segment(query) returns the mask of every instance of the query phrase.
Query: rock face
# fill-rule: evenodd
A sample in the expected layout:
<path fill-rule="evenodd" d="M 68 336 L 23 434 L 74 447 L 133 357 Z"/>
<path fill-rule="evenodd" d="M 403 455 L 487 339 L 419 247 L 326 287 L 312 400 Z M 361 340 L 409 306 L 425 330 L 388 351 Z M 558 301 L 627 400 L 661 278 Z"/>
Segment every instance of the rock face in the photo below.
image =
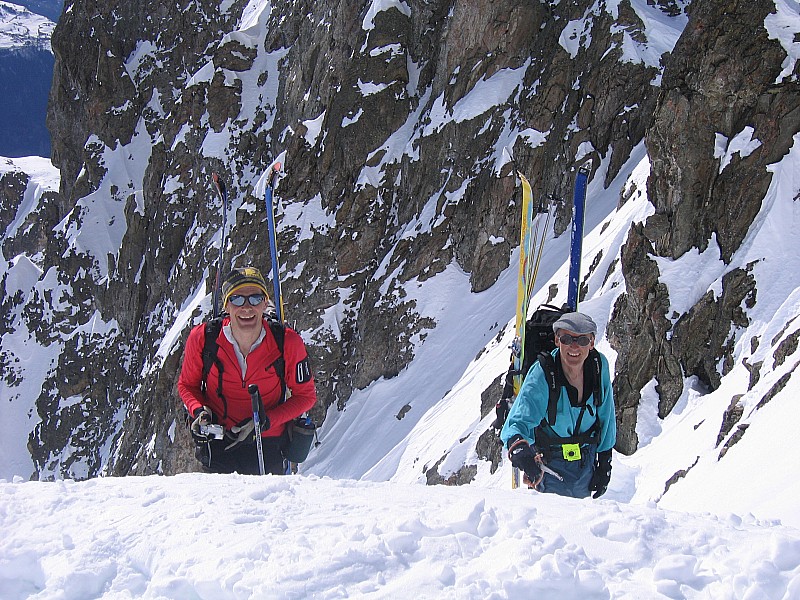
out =
<path fill-rule="evenodd" d="M 695 375 L 710 389 L 718 388 L 721 376 L 730 369 L 735 335 L 749 324 L 745 311 L 756 302 L 755 283 L 745 267 L 732 270 L 724 277 L 720 295 L 708 294 L 685 315 L 669 315 L 669 299 L 665 289 L 657 282 L 659 271 L 651 256 L 677 258 L 692 249 L 706 250 L 710 245 L 718 247 L 721 260 L 729 264 L 751 226 L 773 176 L 766 166 L 780 160 L 793 144 L 793 137 L 800 129 L 800 110 L 796 64 L 791 72 L 784 73 L 785 52 L 778 40 L 770 37 L 765 27 L 758 27 L 775 8 L 771 2 L 693 2 L 690 13 L 691 18 L 663 72 L 662 88 L 651 127 L 647 130 L 646 141 L 652 167 L 647 193 L 656 210 L 643 227 L 632 228 L 622 260 L 627 290 L 617 303 L 609 334 L 620 353 L 614 385 L 622 434 L 617 449 L 630 454 L 638 447 L 634 432 L 639 391 L 655 376 L 660 394 L 659 416 L 663 418 L 671 411 L 682 391 L 684 377 Z M 730 154 L 736 140 L 749 150 Z"/>
<path fill-rule="evenodd" d="M 343 409 L 352 393 L 378 379 L 394 377 L 414 359 L 416 345 L 435 324 L 404 291 L 408 282 L 424 283 L 454 262 L 469 275 L 473 292 L 488 289 L 507 266 L 519 229 L 514 166 L 528 174 L 538 194 L 567 198 L 555 229 L 560 234 L 570 221 L 570 191 L 577 166 L 589 160 L 594 172 L 607 160 L 606 183 L 613 179 L 636 146 L 646 139 L 653 167 L 648 190 L 657 210 L 645 225 L 632 228 L 622 261 L 626 284 L 608 332 L 619 354 L 616 382 L 621 451 L 633 452 L 639 389 L 655 375 L 662 390 L 662 413 L 669 412 L 688 373 L 713 386 L 718 379 L 716 366 L 727 350 L 729 327 L 746 319 L 739 306 L 754 293 L 746 271 L 731 273 L 721 297 L 706 299 L 687 315 L 670 315 L 653 256 L 672 256 L 717 243 L 724 259 L 735 252 L 770 180 L 764 166 L 784 154 L 798 128 L 796 73 L 779 78 L 785 51 L 764 31 L 752 36 L 774 3 L 703 0 L 688 2 L 623 0 L 613 9 L 595 1 L 459 0 L 455 2 L 201 1 L 113 3 L 86 0 L 68 3 L 52 39 L 56 62 L 48 117 L 55 163 L 61 172 L 61 192 L 29 217 L 40 225 L 35 261 L 42 275 L 27 293 L 3 301 L 5 327 L 28 332 L 31 347 L 48 348 L 49 363 L 35 389 L 39 423 L 28 441 L 39 478 L 179 472 L 194 469 L 175 386 L 187 330 L 209 313 L 208 291 L 219 255 L 223 208 L 210 183 L 212 171 L 222 175 L 232 199 L 226 255 L 234 265 L 250 263 L 269 271 L 263 200 L 254 192 L 259 177 L 277 158 L 286 163 L 278 213 L 284 294 L 313 357 L 319 392 L 318 419 L 331 404 Z M 748 125 L 763 144 L 749 155 L 733 155 L 738 168 L 720 171 L 714 143 L 740 135 Z M 655 37 L 647 26 L 655 16 L 675 31 L 671 43 Z M 475 471 L 465 467 L 455 478 L 428 471 L 430 482 L 467 483 Z M 23 246 L 15 236 L 2 244 L 6 261 Z M 702 324 L 712 345 L 701 350 L 695 331 Z M 498 460 L 484 440 L 486 460 Z"/>

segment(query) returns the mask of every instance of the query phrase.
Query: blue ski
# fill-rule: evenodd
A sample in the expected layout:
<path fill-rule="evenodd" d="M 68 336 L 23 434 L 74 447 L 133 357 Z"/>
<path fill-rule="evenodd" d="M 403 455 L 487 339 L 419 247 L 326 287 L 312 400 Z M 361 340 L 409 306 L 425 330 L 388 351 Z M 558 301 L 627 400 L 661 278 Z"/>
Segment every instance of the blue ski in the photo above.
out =
<path fill-rule="evenodd" d="M 281 290 L 279 271 L 279 263 L 278 258 L 273 195 L 275 187 L 281 167 L 281 162 L 276 162 L 273 166 L 266 183 L 265 190 L 265 197 L 269 234 L 269 241 L 271 260 L 271 268 L 273 284 L 274 302 L 278 321 L 282 324 L 284 324 L 283 300 Z"/>
<path fill-rule="evenodd" d="M 573 214 L 571 234 L 569 278 L 568 283 L 568 294 L 567 303 L 572 311 L 578 310 L 580 284 L 580 276 L 582 249 L 584 230 L 584 219 L 587 183 L 590 172 L 586 163 L 578 171 L 574 190 L 573 205 Z"/>
<path fill-rule="evenodd" d="M 226 187 L 224 182 L 217 173 L 212 173 L 212 180 L 217 191 L 222 201 L 222 209 L 223 207 L 220 250 L 216 272 L 212 303 L 213 305 L 213 317 L 216 318 L 220 316 L 222 307 L 220 306 L 221 298 L 221 279 L 226 274 L 222 272 L 225 268 L 225 248 L 227 244 L 226 229 L 228 209 L 228 199 Z"/>

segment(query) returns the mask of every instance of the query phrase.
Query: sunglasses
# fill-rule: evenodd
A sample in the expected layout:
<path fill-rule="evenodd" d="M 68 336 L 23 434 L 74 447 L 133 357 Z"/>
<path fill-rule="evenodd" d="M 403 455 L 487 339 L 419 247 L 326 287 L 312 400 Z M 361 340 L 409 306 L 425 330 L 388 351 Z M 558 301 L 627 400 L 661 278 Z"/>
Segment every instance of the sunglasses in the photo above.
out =
<path fill-rule="evenodd" d="M 252 306 L 257 306 L 265 301 L 265 294 L 252 294 L 247 296 L 236 294 L 230 296 L 229 299 L 230 303 L 237 307 L 243 307 L 246 301 Z"/>
<path fill-rule="evenodd" d="M 590 336 L 586 335 L 573 336 L 569 334 L 563 334 L 558 338 L 562 345 L 570 345 L 574 343 L 578 345 L 583 347 L 587 346 L 591 343 L 592 339 Z"/>

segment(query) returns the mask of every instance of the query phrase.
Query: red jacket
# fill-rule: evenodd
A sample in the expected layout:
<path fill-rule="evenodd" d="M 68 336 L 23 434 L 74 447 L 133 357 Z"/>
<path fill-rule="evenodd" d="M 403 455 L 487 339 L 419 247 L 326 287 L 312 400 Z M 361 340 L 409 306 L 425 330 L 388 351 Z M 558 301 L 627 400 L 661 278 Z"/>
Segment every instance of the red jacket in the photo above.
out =
<path fill-rule="evenodd" d="M 200 387 L 203 363 L 201 353 L 204 345 L 205 323 L 192 328 L 186 343 L 183 365 L 177 386 L 179 394 L 191 416 L 199 407 L 206 406 L 211 410 L 217 423 L 222 424 L 226 430 L 253 416 L 251 399 L 248 390 L 249 385 L 256 384 L 261 394 L 266 414 L 271 427 L 262 433 L 262 437 L 278 437 L 284 432 L 285 424 L 312 408 L 316 401 L 315 384 L 308 365 L 306 349 L 300 336 L 290 328 L 285 328 L 284 352 L 287 401 L 279 405 L 281 386 L 273 364 L 280 354 L 276 342 L 266 321 L 263 322 L 266 334 L 261 344 L 246 356 L 247 372 L 244 378 L 231 341 L 225 336 L 224 327 L 230 323 L 226 317 L 217 339 L 218 347 L 217 357 L 223 364 L 222 400 L 217 394 L 219 375 L 216 365 L 212 366 L 206 381 L 207 387 L 205 396 Z M 305 380 L 298 384 L 298 377 Z"/>

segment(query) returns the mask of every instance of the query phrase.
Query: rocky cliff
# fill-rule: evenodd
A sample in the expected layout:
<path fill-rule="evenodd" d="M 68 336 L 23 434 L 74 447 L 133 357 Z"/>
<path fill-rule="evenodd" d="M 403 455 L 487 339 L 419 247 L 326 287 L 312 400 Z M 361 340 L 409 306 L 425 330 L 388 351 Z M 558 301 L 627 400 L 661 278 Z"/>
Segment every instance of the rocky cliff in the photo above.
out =
<path fill-rule="evenodd" d="M 720 259 L 729 266 L 758 213 L 773 176 L 770 166 L 788 153 L 800 128 L 800 102 L 797 65 L 789 60 L 777 36 L 777 22 L 771 30 L 755 25 L 769 22 L 776 9 L 772 2 L 695 2 L 690 10 L 691 18 L 666 66 L 654 118 L 645 138 L 652 167 L 647 193 L 656 210 L 643 226 L 632 228 L 622 259 L 627 291 L 616 306 L 609 334 L 620 351 L 615 388 L 618 401 L 618 418 L 623 434 L 617 447 L 628 454 L 637 448 L 634 429 L 639 391 L 654 376 L 658 382 L 660 417 L 668 415 L 682 393 L 684 378 L 693 374 L 709 389 L 716 389 L 732 365 L 733 346 L 749 322 L 746 312 L 757 303 L 756 283 L 750 273 L 753 265 L 733 266 L 723 280 L 720 294 L 708 294 L 686 314 L 669 314 L 669 299 L 657 282 L 658 269 L 652 257 L 678 258 L 693 249 L 703 251 L 712 244 L 718 247 Z"/>
<path fill-rule="evenodd" d="M 670 314 L 653 257 L 672 257 L 716 243 L 725 261 L 735 253 L 771 179 L 767 165 L 786 153 L 797 130 L 797 69 L 782 42 L 763 26 L 775 2 L 697 0 L 453 1 L 193 1 L 124 3 L 69 1 L 52 39 L 56 62 L 48 119 L 62 190 L 27 218 L 40 234 L 31 261 L 39 273 L 34 283 L 4 301 L 3 322 L 47 357 L 35 380 L 37 424 L 28 441 L 39 478 L 176 472 L 194 468 L 174 387 L 188 328 L 209 313 L 209 288 L 220 252 L 223 218 L 231 226 L 224 254 L 235 264 L 269 265 L 263 200 L 254 193 L 258 177 L 278 158 L 287 166 L 279 187 L 279 222 L 283 285 L 289 315 L 310 346 L 320 395 L 316 415 L 344 408 L 353 392 L 405 369 L 436 322 L 407 293 L 409 282 L 422 289 L 451 263 L 468 273 L 473 292 L 489 289 L 508 266 L 519 228 L 515 167 L 530 176 L 537 196 L 565 199 L 554 233 L 566 230 L 575 169 L 586 161 L 610 183 L 643 139 L 653 167 L 647 191 L 656 211 L 643 225 L 632 228 L 620 264 L 627 286 L 617 303 L 608 335 L 618 353 L 616 381 L 621 452 L 636 450 L 636 407 L 642 385 L 656 376 L 661 392 L 661 414 L 669 412 L 689 373 L 717 386 L 734 331 L 748 319 L 740 306 L 757 300 L 746 270 L 732 271 L 720 297 L 708 297 L 686 314 Z M 716 147 L 745 133 L 762 142 L 756 151 L 733 155 L 737 168 L 720 170 Z M 20 359 L 3 352 L 9 401 L 21 403 Z M 212 171 L 227 181 L 233 206 L 227 214 L 211 189 Z M 5 260 L 18 255 L 21 242 L 16 235 L 2 241 Z"/>

